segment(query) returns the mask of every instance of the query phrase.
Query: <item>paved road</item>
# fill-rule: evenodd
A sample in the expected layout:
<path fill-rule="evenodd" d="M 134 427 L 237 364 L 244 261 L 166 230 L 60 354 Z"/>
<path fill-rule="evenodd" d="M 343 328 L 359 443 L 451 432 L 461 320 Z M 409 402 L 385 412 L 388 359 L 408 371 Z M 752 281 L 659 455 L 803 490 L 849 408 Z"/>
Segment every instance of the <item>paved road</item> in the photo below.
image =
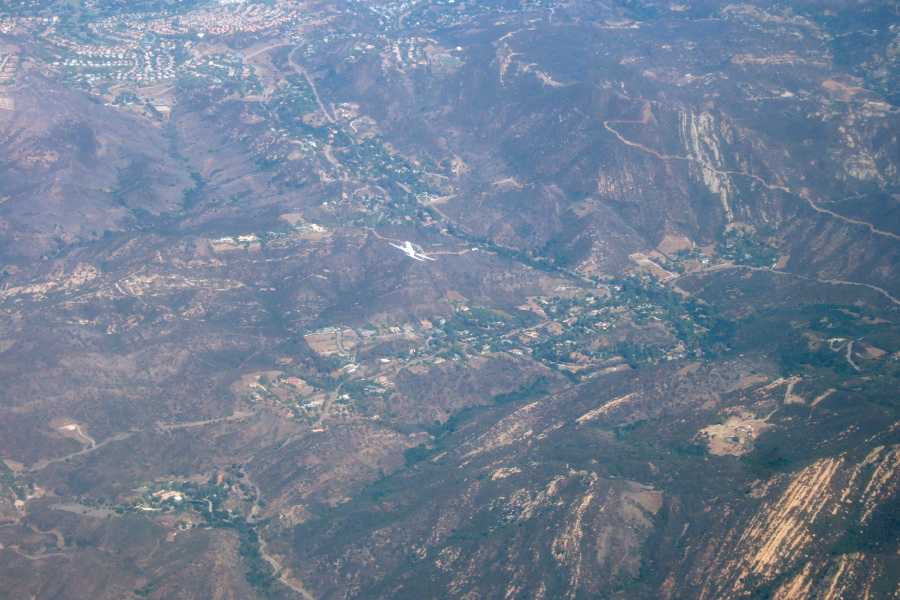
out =
<path fill-rule="evenodd" d="M 320 427 L 329 414 L 330 408 L 334 401 L 338 398 L 340 391 L 341 386 L 340 386 L 333 392 L 332 392 L 323 404 L 322 409 L 320 416 L 316 421 L 313 426 L 314 429 Z"/>
<path fill-rule="evenodd" d="M 327 119 L 330 123 L 335 123 L 335 119 L 330 114 L 325 107 L 321 100 L 314 84 L 305 69 L 294 61 L 293 55 L 301 46 L 297 46 L 289 53 L 288 58 L 289 63 L 294 70 L 305 77 L 313 92 L 317 104 Z"/>

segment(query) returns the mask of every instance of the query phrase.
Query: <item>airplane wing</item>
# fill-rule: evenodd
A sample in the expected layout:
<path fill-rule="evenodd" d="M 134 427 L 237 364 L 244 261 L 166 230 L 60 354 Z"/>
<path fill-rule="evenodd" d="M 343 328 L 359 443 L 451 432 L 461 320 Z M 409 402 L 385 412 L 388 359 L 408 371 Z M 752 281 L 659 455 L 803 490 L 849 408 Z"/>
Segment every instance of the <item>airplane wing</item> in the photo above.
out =
<path fill-rule="evenodd" d="M 437 259 L 435 259 L 420 253 L 416 249 L 409 241 L 406 241 L 404 245 L 400 245 L 389 242 L 391 246 L 401 250 L 405 253 L 411 258 L 424 262 L 425 260 L 429 260 L 433 261 Z"/>

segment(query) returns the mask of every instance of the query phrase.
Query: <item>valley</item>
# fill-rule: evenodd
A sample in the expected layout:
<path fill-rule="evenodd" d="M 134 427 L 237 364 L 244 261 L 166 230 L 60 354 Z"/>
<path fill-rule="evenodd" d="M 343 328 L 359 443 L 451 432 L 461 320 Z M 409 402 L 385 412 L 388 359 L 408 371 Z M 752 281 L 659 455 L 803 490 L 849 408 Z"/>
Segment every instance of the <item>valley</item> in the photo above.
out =
<path fill-rule="evenodd" d="M 0 595 L 12 598 L 372 599 L 377 598 L 770 598 L 783 600 L 896 597 L 898 586 L 900 312 L 897 52 L 900 18 L 889 0 L 850 5 L 826 0 L 683 5 L 643 0 L 556 3 L 543 0 L 64 2 L 27 0 L 0 8 L 0 456 Z"/>

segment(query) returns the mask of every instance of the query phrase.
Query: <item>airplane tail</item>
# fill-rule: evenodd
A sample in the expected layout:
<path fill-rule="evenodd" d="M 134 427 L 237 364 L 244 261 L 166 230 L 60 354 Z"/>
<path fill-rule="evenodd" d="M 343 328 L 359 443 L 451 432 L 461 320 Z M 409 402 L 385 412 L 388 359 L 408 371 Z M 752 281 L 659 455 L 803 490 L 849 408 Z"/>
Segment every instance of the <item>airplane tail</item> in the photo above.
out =
<path fill-rule="evenodd" d="M 400 245 L 389 242 L 391 246 L 401 250 L 409 257 L 423 262 L 427 260 L 434 261 L 436 259 L 423 254 L 418 246 L 414 246 L 411 242 L 407 241 L 404 245 Z"/>

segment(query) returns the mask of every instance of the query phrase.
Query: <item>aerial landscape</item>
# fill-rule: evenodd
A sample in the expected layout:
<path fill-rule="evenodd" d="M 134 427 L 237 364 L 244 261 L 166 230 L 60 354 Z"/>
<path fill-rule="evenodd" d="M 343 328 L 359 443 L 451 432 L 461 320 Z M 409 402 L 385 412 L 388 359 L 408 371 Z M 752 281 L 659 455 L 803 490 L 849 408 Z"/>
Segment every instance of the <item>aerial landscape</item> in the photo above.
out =
<path fill-rule="evenodd" d="M 0 585 L 0 599 L 366 600 L 375 599 L 900 599 L 900 1 L 748 0 L 743 2 L 628 0 L 11 0 L 0 4 Z"/>

